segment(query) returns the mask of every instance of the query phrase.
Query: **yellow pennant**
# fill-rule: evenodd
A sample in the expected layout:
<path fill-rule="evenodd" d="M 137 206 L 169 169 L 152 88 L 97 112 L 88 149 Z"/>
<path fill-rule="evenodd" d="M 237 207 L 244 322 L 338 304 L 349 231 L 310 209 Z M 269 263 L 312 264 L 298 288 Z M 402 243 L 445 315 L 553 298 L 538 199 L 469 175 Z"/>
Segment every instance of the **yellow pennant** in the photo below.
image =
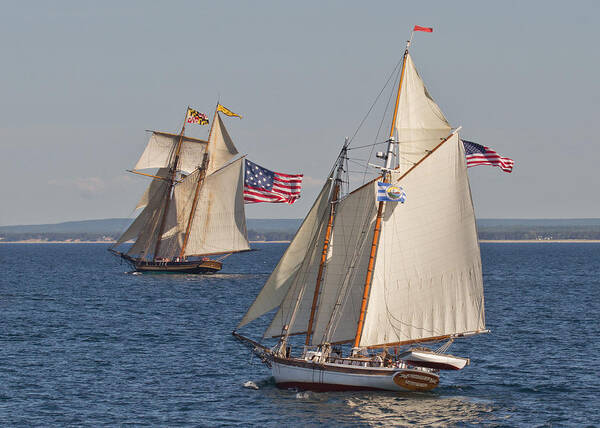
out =
<path fill-rule="evenodd" d="M 225 107 L 220 104 L 218 104 L 217 109 L 217 111 L 223 112 L 226 115 L 232 117 L 239 117 L 241 120 L 242 116 L 235 113 Z"/>

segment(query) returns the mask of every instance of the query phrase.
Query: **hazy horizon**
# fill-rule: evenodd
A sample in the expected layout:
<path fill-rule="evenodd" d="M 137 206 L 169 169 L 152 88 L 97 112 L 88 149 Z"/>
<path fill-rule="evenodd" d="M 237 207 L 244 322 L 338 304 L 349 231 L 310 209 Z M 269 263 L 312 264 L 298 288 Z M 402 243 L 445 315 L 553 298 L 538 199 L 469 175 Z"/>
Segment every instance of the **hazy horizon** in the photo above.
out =
<path fill-rule="evenodd" d="M 477 220 L 486 221 L 565 221 L 600 220 L 600 216 L 598 217 L 585 217 L 577 218 L 579 217 L 565 218 L 487 218 L 476 217 Z M 66 223 L 91 222 L 95 221 L 118 220 L 122 220 L 127 219 L 131 220 L 135 217 L 116 217 L 112 218 L 107 218 L 85 219 L 62 221 L 46 223 L 31 223 L 0 225 L 0 228 L 6 227 L 29 226 L 35 226 L 56 225 Z M 303 217 L 286 218 L 282 217 L 275 217 L 271 218 L 267 217 L 247 217 L 247 220 L 293 220 L 303 220 Z"/>
<path fill-rule="evenodd" d="M 495 219 L 595 219 L 600 211 L 597 164 L 600 154 L 594 129 L 598 114 L 600 57 L 596 54 L 600 31 L 594 22 L 600 3 L 592 1 L 465 2 L 453 3 L 437 1 L 415 3 L 342 1 L 289 3 L 273 1 L 212 3 L 206 2 L 149 3 L 138 0 L 123 3 L 109 0 L 101 3 L 70 1 L 3 4 L 0 33 L 4 56 L 0 118 L 0 139 L 3 151 L 0 225 L 28 225 L 129 217 L 148 180 L 128 173 L 146 144 L 148 128 L 178 133 L 187 104 L 211 116 L 217 100 L 245 118 L 224 120 L 239 151 L 254 162 L 275 171 L 305 174 L 303 196 L 295 205 L 269 204 L 246 205 L 248 218 L 302 218 L 309 209 L 346 136 L 351 137 L 404 51 L 406 41 L 414 24 L 433 27 L 434 33 L 417 33 L 410 52 L 426 85 L 453 127 L 462 126 L 461 137 L 490 147 L 516 161 L 512 175 L 491 167 L 469 168 L 476 217 Z M 379 116 L 355 138 L 355 145 L 372 143 Z M 206 139 L 208 127 L 188 126 L 189 135 Z"/>

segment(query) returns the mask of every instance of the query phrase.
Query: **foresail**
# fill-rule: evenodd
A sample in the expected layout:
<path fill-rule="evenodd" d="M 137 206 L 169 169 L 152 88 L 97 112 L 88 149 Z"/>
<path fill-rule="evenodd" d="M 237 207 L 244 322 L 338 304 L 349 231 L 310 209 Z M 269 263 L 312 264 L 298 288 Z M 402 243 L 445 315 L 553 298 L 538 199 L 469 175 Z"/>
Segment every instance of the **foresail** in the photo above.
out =
<path fill-rule="evenodd" d="M 179 256 L 184 242 L 184 238 L 192 207 L 196 187 L 201 176 L 201 170 L 198 169 L 189 175 L 180 183 L 175 186 L 173 193 L 172 202 L 169 207 L 172 211 L 166 222 L 160 248 L 160 253 L 156 256 L 167 258 Z"/>
<path fill-rule="evenodd" d="M 146 212 L 147 212 L 143 220 L 143 225 L 135 242 L 127 252 L 128 255 L 141 258 L 145 258 L 150 255 L 155 256 L 154 253 L 159 234 L 160 228 L 165 211 L 165 205 L 170 193 L 170 188 L 169 184 L 165 182 L 162 192 L 157 194 L 156 199 L 153 198 L 148 205 L 140 215 L 136 221 Z M 165 230 L 169 230 L 175 221 L 175 211 L 171 203 L 166 214 L 165 225 Z"/>
<path fill-rule="evenodd" d="M 231 160 L 238 152 L 229 134 L 218 113 L 216 113 L 209 141 L 210 160 L 208 170 L 209 174 L 221 168 Z"/>
<path fill-rule="evenodd" d="M 239 324 L 239 328 L 268 312 L 281 305 L 288 294 L 290 303 L 294 297 L 289 292 L 293 284 L 299 284 L 298 280 L 299 272 L 306 272 L 314 270 L 314 254 L 315 242 L 321 234 L 324 227 L 324 220 L 327 216 L 329 205 L 329 197 L 333 183 L 331 174 L 326 181 L 322 189 L 301 226 L 257 297 Z M 282 309 L 275 317 L 269 329 L 265 332 L 265 336 L 280 334 L 284 323 L 291 315 L 291 310 Z M 291 303 L 284 306 L 289 309 Z M 312 300 L 312 295 L 309 290 L 306 294 L 310 294 Z M 305 329 L 307 324 L 303 324 Z"/>
<path fill-rule="evenodd" d="M 399 162 L 401 171 L 405 172 L 450 134 L 450 127 L 444 115 L 427 90 L 413 63 L 411 56 L 407 54 L 405 58 L 405 65 L 404 74 L 400 91 L 400 95 L 395 125 L 396 138 L 399 143 Z"/>
<path fill-rule="evenodd" d="M 135 208 L 136 210 L 145 207 L 149 202 L 151 198 L 155 193 L 161 189 L 166 180 L 162 180 L 159 178 L 154 178 L 151 182 L 142 196 L 139 201 Z M 168 168 L 161 168 L 154 174 L 158 177 L 166 178 L 168 175 Z"/>
<path fill-rule="evenodd" d="M 139 170 L 155 168 L 163 168 L 170 167 L 174 159 L 176 147 L 181 137 L 177 135 L 153 131 L 145 149 L 135 166 L 134 170 Z M 180 152 L 180 156 L 177 169 L 183 171 L 190 173 L 199 167 L 202 162 L 203 156 L 206 149 L 207 142 L 202 140 L 186 137 L 184 135 Z"/>
<path fill-rule="evenodd" d="M 316 345 L 326 342 L 333 343 L 354 339 L 361 304 L 366 272 L 368 264 L 377 209 L 376 194 L 376 182 L 371 182 L 349 195 L 338 204 L 327 262 L 319 300 L 319 304 L 312 339 L 312 343 Z"/>
<path fill-rule="evenodd" d="M 198 197 L 197 205 L 184 255 L 198 255 L 241 251 L 249 249 L 247 235 L 243 197 L 243 157 L 207 176 L 201 186 Z M 180 199 L 176 186 L 175 200 Z M 187 219 L 181 224 L 183 228 L 187 227 Z M 187 192 L 189 198 L 193 198 L 193 192 Z"/>
<path fill-rule="evenodd" d="M 136 238 L 145 230 L 151 228 L 154 219 L 160 213 L 170 185 L 165 181 L 156 179 L 151 183 L 147 191 L 147 200 L 145 203 L 145 207 L 142 211 L 125 232 L 122 234 L 114 245 L 115 247 L 125 242 Z"/>
<path fill-rule="evenodd" d="M 456 133 L 399 181 L 397 174 L 391 183 L 402 186 L 407 195 L 406 203 L 386 202 L 381 235 L 375 262 L 374 273 L 360 346 L 374 346 L 481 330 L 485 328 L 483 287 L 480 255 L 475 223 L 475 219 L 465 162 L 464 150 Z"/>

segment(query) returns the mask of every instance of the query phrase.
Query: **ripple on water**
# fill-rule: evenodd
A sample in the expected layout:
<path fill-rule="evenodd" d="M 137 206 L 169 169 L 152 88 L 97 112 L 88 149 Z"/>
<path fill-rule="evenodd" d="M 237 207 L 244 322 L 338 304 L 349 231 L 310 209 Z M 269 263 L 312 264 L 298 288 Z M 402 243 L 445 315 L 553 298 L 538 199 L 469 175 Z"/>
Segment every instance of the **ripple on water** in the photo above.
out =
<path fill-rule="evenodd" d="M 600 341 L 595 340 L 600 302 L 600 244 L 530 245 L 482 244 L 487 324 L 493 333 L 455 342 L 451 353 L 471 357 L 471 365 L 459 372 L 443 373 L 440 387 L 429 393 L 319 393 L 277 389 L 269 371 L 230 335 L 286 247 L 282 244 L 262 244 L 258 252 L 231 255 L 222 272 L 214 276 L 125 274 L 127 267 L 108 254 L 104 245 L 5 245 L 0 246 L 0 258 L 14 261 L 4 265 L 0 283 L 0 311 L 3 329 L 0 335 L 0 426 L 112 425 L 207 426 L 299 426 L 469 426 L 594 425 L 600 418 L 600 387 L 595 368 L 599 366 Z M 259 338 L 270 320 L 261 318 L 243 330 L 249 337 Z M 253 382 L 259 389 L 244 387 L 245 382 Z"/>

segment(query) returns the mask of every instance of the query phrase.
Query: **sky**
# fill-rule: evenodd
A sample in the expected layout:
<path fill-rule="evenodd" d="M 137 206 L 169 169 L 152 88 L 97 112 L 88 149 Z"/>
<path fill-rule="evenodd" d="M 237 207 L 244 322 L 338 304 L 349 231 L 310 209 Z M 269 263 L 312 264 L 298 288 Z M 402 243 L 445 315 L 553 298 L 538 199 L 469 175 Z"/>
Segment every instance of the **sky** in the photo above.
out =
<path fill-rule="evenodd" d="M 245 206 L 249 218 L 301 218 L 307 213 L 346 136 L 352 136 L 403 53 L 413 25 L 434 27 L 434 33 L 416 33 L 410 53 L 427 87 L 453 127 L 462 126 L 461 137 L 490 147 L 516 161 L 511 175 L 489 166 L 468 169 L 476 214 L 480 218 L 575 218 L 600 217 L 598 120 L 600 107 L 600 29 L 595 22 L 600 14 L 598 1 L 459 1 L 313 1 L 291 2 L 269 1 L 108 1 L 1 2 L 0 25 L 1 72 L 0 141 L 2 152 L 0 225 L 31 224 L 130 216 L 148 180 L 129 173 L 146 144 L 148 129 L 178 133 L 188 105 L 211 116 L 218 100 L 244 119 L 224 118 L 239 151 L 253 161 L 275 171 L 305 174 L 303 196 L 296 204 L 255 204 Z M 374 142 L 373 126 L 362 129 L 352 143 L 358 145 Z M 206 139 L 209 127 L 188 126 L 189 135 Z"/>

